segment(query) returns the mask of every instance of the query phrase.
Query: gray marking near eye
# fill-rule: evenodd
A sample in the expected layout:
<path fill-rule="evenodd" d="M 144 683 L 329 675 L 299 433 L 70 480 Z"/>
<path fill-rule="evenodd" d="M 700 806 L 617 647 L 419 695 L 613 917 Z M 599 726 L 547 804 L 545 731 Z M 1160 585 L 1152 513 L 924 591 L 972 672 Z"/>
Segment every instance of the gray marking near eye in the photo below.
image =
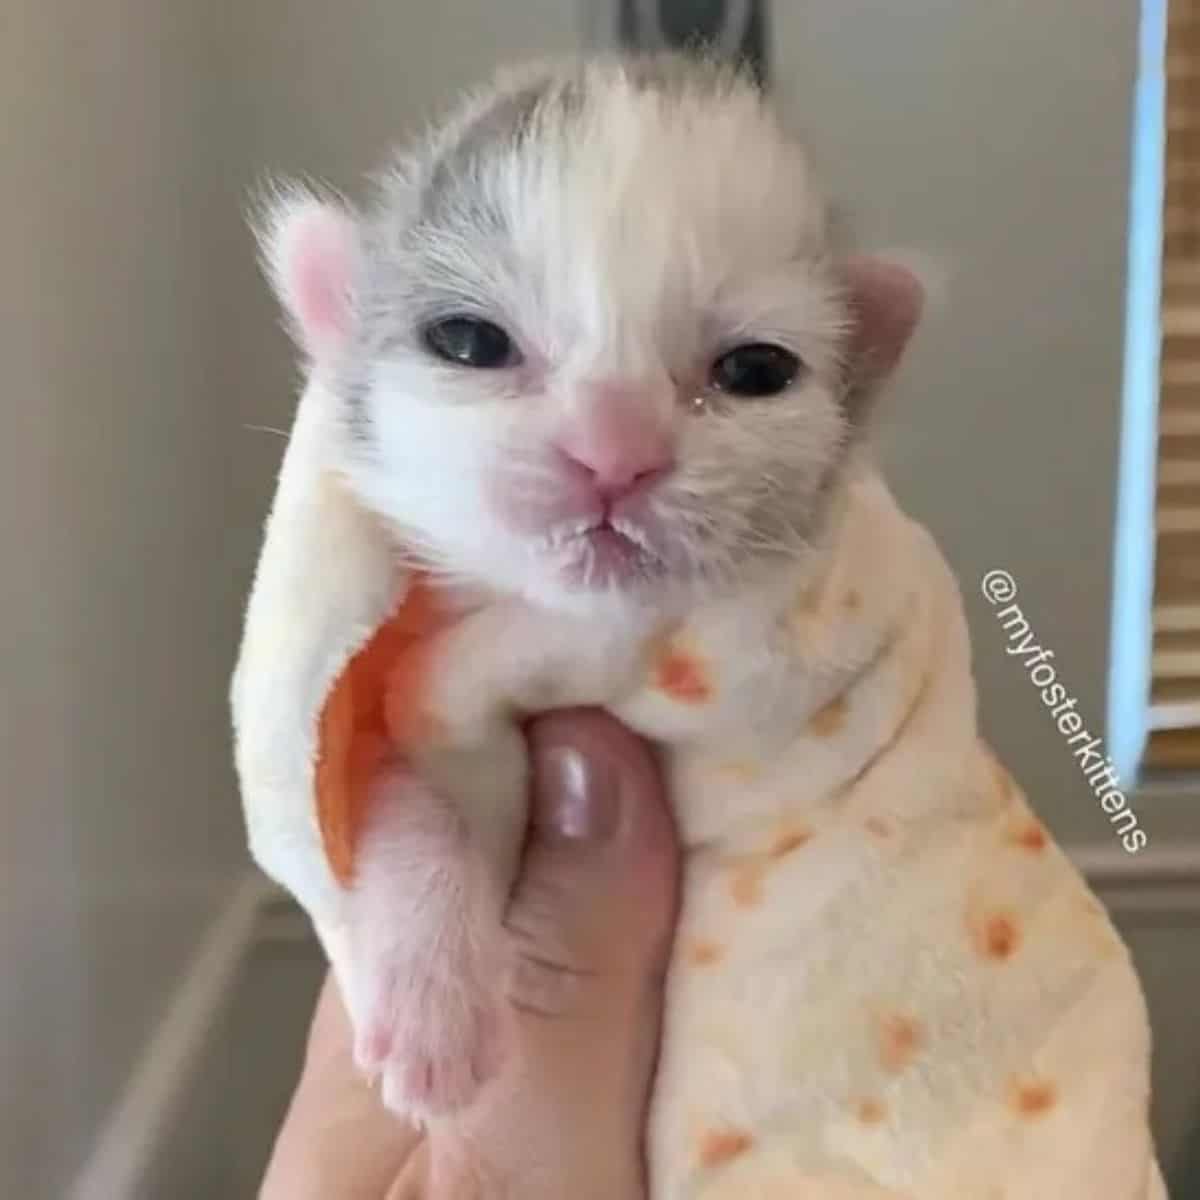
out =
<path fill-rule="evenodd" d="M 367 401 L 370 393 L 370 386 L 363 369 L 363 360 L 354 357 L 343 369 L 334 382 L 335 389 L 344 401 L 344 422 L 352 446 L 360 449 L 371 444 L 372 439 Z"/>
<path fill-rule="evenodd" d="M 485 214 L 473 212 L 481 202 L 479 182 L 490 168 L 519 152 L 528 140 L 570 149 L 574 144 L 572 134 L 587 108 L 588 92 L 611 86 L 613 72 L 641 91 L 656 92 L 673 101 L 690 95 L 713 96 L 732 90 L 738 83 L 754 85 L 754 79 L 735 63 L 704 56 L 665 52 L 630 56 L 602 73 L 581 64 L 551 66 L 543 76 L 496 97 L 489 105 L 473 117 L 432 164 L 417 207 L 422 221 L 437 222 L 470 212 L 486 224 Z M 502 223 L 504 213 L 486 214 Z"/>

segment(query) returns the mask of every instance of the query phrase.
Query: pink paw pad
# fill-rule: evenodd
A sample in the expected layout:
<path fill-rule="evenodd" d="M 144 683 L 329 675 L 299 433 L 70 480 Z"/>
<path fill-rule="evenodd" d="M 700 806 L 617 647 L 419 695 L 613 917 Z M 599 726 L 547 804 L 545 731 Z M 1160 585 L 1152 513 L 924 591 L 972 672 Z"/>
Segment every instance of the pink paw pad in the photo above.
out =
<path fill-rule="evenodd" d="M 356 1041 L 356 1058 L 362 1071 L 380 1080 L 383 1102 L 396 1113 L 420 1120 L 449 1113 L 467 1106 L 497 1070 L 502 1059 L 500 1023 L 494 999 L 483 994 L 471 997 L 462 981 L 443 984 L 393 974 L 394 984 L 380 991 L 364 1015 Z"/>

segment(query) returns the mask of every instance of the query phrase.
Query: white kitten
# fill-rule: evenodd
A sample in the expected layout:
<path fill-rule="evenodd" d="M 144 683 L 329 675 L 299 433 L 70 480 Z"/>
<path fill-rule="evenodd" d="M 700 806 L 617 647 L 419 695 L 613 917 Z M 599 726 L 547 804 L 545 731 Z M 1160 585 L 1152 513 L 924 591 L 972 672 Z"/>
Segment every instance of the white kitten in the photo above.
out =
<path fill-rule="evenodd" d="M 840 254 L 802 149 L 781 128 L 752 81 L 724 67 L 668 58 L 553 64 L 516 72 L 470 103 L 385 175 L 363 212 L 290 188 L 280 193 L 263 230 L 267 263 L 315 378 L 337 398 L 346 451 L 339 467 L 361 503 L 388 522 L 400 556 L 476 597 L 509 599 L 586 625 L 589 646 L 605 646 L 608 662 L 574 698 L 602 703 L 640 645 L 632 633 L 794 566 L 819 544 L 877 382 L 893 367 L 918 317 L 922 290 L 908 270 Z M 380 781 L 365 831 L 349 914 L 348 970 L 362 1061 L 385 1072 L 385 1093 L 398 1107 L 432 1113 L 465 1101 L 495 1060 L 491 988 L 500 896 L 510 874 L 522 820 L 517 801 L 470 807 L 446 802 L 503 777 L 519 792 L 519 742 L 497 730 L 475 769 L 458 766 L 434 788 L 404 769 Z M 585 646 L 561 651 L 574 670 Z"/>

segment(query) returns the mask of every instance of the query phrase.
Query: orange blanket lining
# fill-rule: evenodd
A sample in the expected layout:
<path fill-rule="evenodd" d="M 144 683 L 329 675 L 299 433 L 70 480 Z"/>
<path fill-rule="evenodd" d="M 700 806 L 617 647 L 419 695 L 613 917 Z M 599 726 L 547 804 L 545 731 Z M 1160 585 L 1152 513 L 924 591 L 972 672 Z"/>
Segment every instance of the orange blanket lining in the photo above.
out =
<path fill-rule="evenodd" d="M 316 809 L 322 842 L 335 878 L 344 886 L 353 880 L 358 843 L 367 813 L 369 788 L 386 759 L 398 756 L 428 729 L 431 718 L 424 705 L 434 635 L 447 624 L 448 615 L 427 583 L 420 577 L 414 580 L 396 611 L 352 658 L 333 685 L 320 714 L 315 775 Z"/>

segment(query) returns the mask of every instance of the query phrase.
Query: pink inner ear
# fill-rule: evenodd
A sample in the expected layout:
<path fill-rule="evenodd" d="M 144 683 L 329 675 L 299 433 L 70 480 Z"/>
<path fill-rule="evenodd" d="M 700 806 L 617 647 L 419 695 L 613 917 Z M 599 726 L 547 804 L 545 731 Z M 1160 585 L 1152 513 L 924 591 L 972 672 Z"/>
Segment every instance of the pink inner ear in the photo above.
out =
<path fill-rule="evenodd" d="M 888 374 L 897 365 L 918 322 L 924 305 L 924 289 L 919 279 L 907 268 L 885 260 L 864 257 L 852 259 L 846 269 L 855 321 L 850 350 L 853 369 L 875 379 Z"/>
<path fill-rule="evenodd" d="M 280 232 L 277 269 L 284 302 L 297 325 L 304 345 L 315 358 L 320 359 L 340 348 L 348 337 L 351 327 L 351 294 L 355 231 L 349 217 L 331 206 L 311 204 L 288 218 Z"/>

